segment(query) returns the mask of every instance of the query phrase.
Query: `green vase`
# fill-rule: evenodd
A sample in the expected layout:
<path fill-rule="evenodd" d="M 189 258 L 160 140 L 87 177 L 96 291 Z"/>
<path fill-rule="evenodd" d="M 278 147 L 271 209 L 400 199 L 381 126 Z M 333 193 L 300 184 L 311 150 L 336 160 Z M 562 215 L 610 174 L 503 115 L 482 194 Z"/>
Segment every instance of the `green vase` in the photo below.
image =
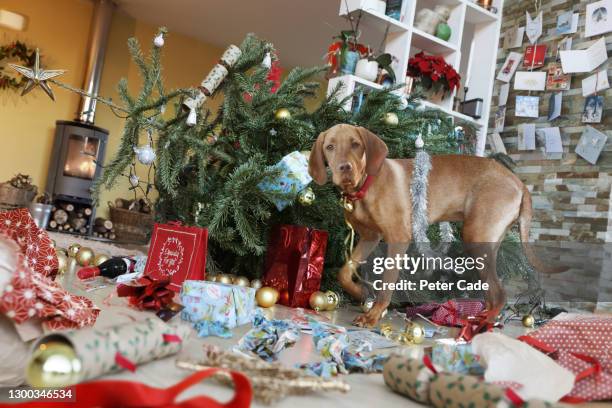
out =
<path fill-rule="evenodd" d="M 445 41 L 447 41 L 450 39 L 452 31 L 449 25 L 445 23 L 440 23 L 437 25 L 436 32 L 436 37 L 437 37 Z"/>

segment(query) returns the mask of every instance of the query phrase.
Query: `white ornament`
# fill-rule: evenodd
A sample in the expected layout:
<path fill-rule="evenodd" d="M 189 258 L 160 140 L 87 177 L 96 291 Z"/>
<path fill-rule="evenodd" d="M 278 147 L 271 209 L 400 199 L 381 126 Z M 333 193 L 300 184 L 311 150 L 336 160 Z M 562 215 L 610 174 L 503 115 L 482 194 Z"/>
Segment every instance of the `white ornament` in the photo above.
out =
<path fill-rule="evenodd" d="M 187 118 L 186 123 L 189 126 L 194 126 L 197 122 L 197 116 L 196 109 L 190 109 L 190 111 Z"/>
<path fill-rule="evenodd" d="M 133 149 L 136 154 L 138 160 L 141 164 L 145 165 L 149 165 L 154 162 L 156 158 L 156 154 L 150 144 L 147 145 L 136 147 Z"/>
<path fill-rule="evenodd" d="M 262 66 L 268 69 L 270 69 L 272 64 L 272 60 L 271 56 L 269 52 L 267 52 L 264 57 L 263 61 L 262 62 Z"/>
<path fill-rule="evenodd" d="M 424 142 L 422 138 L 421 134 L 419 134 L 415 142 L 415 147 L 418 149 L 422 149 L 424 146 Z"/>
<path fill-rule="evenodd" d="M 164 104 L 160 106 L 160 113 L 163 115 L 165 113 L 166 109 L 166 105 Z"/>
<path fill-rule="evenodd" d="M 133 174 L 129 176 L 129 181 L 133 188 L 138 187 L 139 183 L 139 177 L 134 174 Z"/>
<path fill-rule="evenodd" d="M 164 46 L 165 41 L 163 36 L 164 35 L 160 33 L 154 38 L 153 42 L 156 47 L 160 48 Z"/>
<path fill-rule="evenodd" d="M 269 134 L 272 136 L 276 136 L 277 132 L 276 129 L 272 128 L 271 130 L 270 128 Z"/>
<path fill-rule="evenodd" d="M 400 109 L 402 110 L 407 109 L 409 105 L 408 102 L 407 98 L 404 96 L 403 95 L 400 99 Z"/>

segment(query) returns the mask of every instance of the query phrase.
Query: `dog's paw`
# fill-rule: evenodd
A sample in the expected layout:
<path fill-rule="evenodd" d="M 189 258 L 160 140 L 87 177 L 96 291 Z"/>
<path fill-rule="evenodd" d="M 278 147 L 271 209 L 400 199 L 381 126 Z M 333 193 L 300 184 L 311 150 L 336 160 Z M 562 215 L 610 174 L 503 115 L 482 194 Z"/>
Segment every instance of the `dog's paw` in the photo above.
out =
<path fill-rule="evenodd" d="M 374 310 L 370 310 L 369 312 L 359 315 L 353 320 L 353 325 L 359 327 L 368 328 L 372 328 L 376 326 L 380 320 L 381 314 Z"/>

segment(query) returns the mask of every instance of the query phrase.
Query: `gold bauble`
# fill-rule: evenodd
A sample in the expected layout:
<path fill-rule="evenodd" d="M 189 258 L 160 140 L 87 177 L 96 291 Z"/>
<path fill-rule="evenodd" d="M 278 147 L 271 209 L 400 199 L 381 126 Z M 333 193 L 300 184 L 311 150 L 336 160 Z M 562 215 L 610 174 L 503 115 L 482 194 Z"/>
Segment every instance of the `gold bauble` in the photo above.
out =
<path fill-rule="evenodd" d="M 250 284 L 250 287 L 256 289 L 258 289 L 262 287 L 262 283 L 260 279 L 253 279 Z"/>
<path fill-rule="evenodd" d="M 230 275 L 224 274 L 219 274 L 218 276 L 217 274 L 216 282 L 224 284 L 232 284 L 232 278 Z"/>
<path fill-rule="evenodd" d="M 324 292 L 318 291 L 312 293 L 309 299 L 309 303 L 311 308 L 316 311 L 320 311 L 325 310 L 328 302 L 327 301 L 327 296 Z"/>
<path fill-rule="evenodd" d="M 354 210 L 354 203 L 348 200 L 344 200 L 342 203 L 342 204 L 344 208 L 347 212 L 352 213 Z"/>
<path fill-rule="evenodd" d="M 93 262 L 95 266 L 99 266 L 103 263 L 110 259 L 110 258 L 108 255 L 104 254 L 97 254 L 94 259 L 94 262 Z"/>
<path fill-rule="evenodd" d="M 58 273 L 61 274 L 65 273 L 67 269 L 68 265 L 68 258 L 65 252 L 63 251 L 57 250 L 56 253 L 58 260 Z"/>
<path fill-rule="evenodd" d="M 250 283 L 249 279 L 243 276 L 239 276 L 233 280 L 233 284 L 239 286 L 247 287 L 251 284 Z"/>
<path fill-rule="evenodd" d="M 327 302 L 326 306 L 326 310 L 331 311 L 336 309 L 338 305 L 339 301 L 339 296 L 334 292 L 330 290 L 329 290 L 325 292 Z"/>
<path fill-rule="evenodd" d="M 280 108 L 275 111 L 275 118 L 278 120 L 283 120 L 290 119 L 291 117 L 291 112 L 286 108 Z"/>
<path fill-rule="evenodd" d="M 399 123 L 399 119 L 396 113 L 392 112 L 389 112 L 384 115 L 383 119 L 384 123 L 390 126 L 397 126 Z"/>
<path fill-rule="evenodd" d="M 533 315 L 529 314 L 523 316 L 522 321 L 523 326 L 527 328 L 533 328 L 535 323 L 535 319 Z"/>
<path fill-rule="evenodd" d="M 50 341 L 39 345 L 32 354 L 26 369 L 26 380 L 32 387 L 39 388 L 45 387 L 54 388 L 61 388 L 78 383 L 81 376 L 82 365 L 73 348 L 67 343 L 56 341 Z"/>
<path fill-rule="evenodd" d="M 75 258 L 80 266 L 88 266 L 94 262 L 95 255 L 92 249 L 88 247 L 81 247 L 77 253 Z"/>
<path fill-rule="evenodd" d="M 362 303 L 360 307 L 362 311 L 362 312 L 366 313 L 370 311 L 373 306 L 375 302 L 376 301 L 372 299 L 368 299 Z"/>
<path fill-rule="evenodd" d="M 301 205 L 305 206 L 309 206 L 313 204 L 315 200 L 316 197 L 314 191 L 309 187 L 306 188 L 299 192 L 298 197 L 298 201 Z"/>
<path fill-rule="evenodd" d="M 258 289 L 255 296 L 258 306 L 266 308 L 273 306 L 278 300 L 279 296 L 279 292 L 274 288 L 265 286 Z"/>
<path fill-rule="evenodd" d="M 405 331 L 409 340 L 415 344 L 419 344 L 423 342 L 425 338 L 425 332 L 423 326 L 417 323 L 412 322 L 407 325 Z"/>
<path fill-rule="evenodd" d="M 81 247 L 81 245 L 77 243 L 74 243 L 70 245 L 67 250 L 67 255 L 70 257 L 76 257 L 78 252 Z"/>

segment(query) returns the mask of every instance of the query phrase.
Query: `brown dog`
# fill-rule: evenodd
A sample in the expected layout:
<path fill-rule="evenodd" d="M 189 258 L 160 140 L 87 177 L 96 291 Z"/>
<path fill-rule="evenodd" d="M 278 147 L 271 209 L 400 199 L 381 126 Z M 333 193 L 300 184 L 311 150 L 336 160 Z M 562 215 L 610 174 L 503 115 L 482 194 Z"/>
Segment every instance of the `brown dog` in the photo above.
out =
<path fill-rule="evenodd" d="M 327 183 L 326 163 L 331 170 L 333 182 L 346 194 L 363 193 L 366 180 L 370 175 L 364 196 L 354 202 L 353 212 L 344 211 L 346 217 L 361 237 L 353 252 L 352 258 L 339 272 L 338 279 L 345 290 L 354 297 L 362 301 L 364 296 L 361 285 L 353 281 L 354 264 L 365 260 L 382 239 L 388 244 L 388 257 L 405 253 L 412 238 L 411 201 L 410 188 L 414 161 L 407 159 L 387 159 L 388 148 L 381 139 L 365 128 L 342 124 L 321 133 L 314 144 L 309 158 L 309 171 L 315 182 L 321 185 Z M 458 155 L 432 156 L 432 168 L 429 174 L 428 201 L 429 223 L 448 221 L 463 221 L 463 240 L 467 247 L 473 243 L 491 243 L 493 256 L 486 257 L 485 267 L 481 274 L 481 280 L 488 283 L 487 308 L 492 318 L 498 315 L 505 302 L 505 294 L 496 273 L 496 252 L 509 227 L 518 219 L 522 243 L 528 242 L 532 211 L 530 194 L 525 186 L 511 171 L 492 159 Z M 371 310 L 355 319 L 354 323 L 361 326 L 374 326 L 390 303 L 391 292 L 385 291 L 380 294 Z M 535 256 L 531 249 L 525 246 L 527 256 L 534 267 L 543 273 L 553 273 L 565 270 L 545 267 Z M 400 273 L 396 268 L 384 271 L 383 282 L 396 282 Z"/>

